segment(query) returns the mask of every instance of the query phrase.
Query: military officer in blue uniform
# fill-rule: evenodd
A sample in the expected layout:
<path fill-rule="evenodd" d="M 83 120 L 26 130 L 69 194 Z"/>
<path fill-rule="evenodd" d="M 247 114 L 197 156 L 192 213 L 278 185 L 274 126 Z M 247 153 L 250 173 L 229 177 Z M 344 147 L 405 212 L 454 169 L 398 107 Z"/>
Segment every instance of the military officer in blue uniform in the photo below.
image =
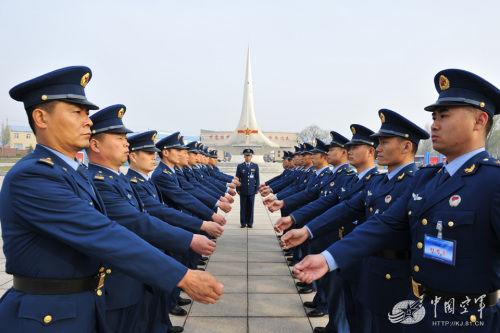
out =
<path fill-rule="evenodd" d="M 347 144 L 350 140 L 339 133 L 335 131 L 330 131 L 331 140 L 328 146 L 328 162 L 333 166 L 332 173 L 333 176 L 328 185 L 324 190 L 320 191 L 320 195 L 318 199 L 313 201 L 305 206 L 294 211 L 288 216 L 280 218 L 275 224 L 275 230 L 278 232 L 283 232 L 287 230 L 294 224 L 298 227 L 302 227 L 305 223 L 316 216 L 314 209 L 317 204 L 323 197 L 331 195 L 336 196 L 337 190 L 341 190 L 347 188 L 355 174 L 351 169 L 348 163 L 348 157 Z M 326 286 L 326 279 L 318 281 L 317 292 L 312 302 L 304 302 L 304 306 L 317 310 L 315 314 L 327 313 Z M 303 292 L 311 290 L 311 286 L 303 282 L 297 282 L 297 286 L 301 288 Z"/>
<path fill-rule="evenodd" d="M 129 144 L 129 168 L 126 176 L 129 180 L 132 186 L 138 193 L 144 205 L 145 210 L 150 214 L 168 222 L 168 223 L 196 233 L 203 231 L 214 237 L 219 237 L 223 232 L 223 228 L 217 223 L 209 221 L 205 221 L 189 214 L 184 213 L 170 207 L 163 202 L 160 192 L 152 181 L 149 175 L 154 169 L 156 164 L 156 155 L 155 153 L 159 151 L 156 147 L 154 142 L 157 132 L 152 130 L 130 136 L 127 140 Z"/>
<path fill-rule="evenodd" d="M 119 168 L 126 161 L 129 154 L 129 145 L 126 134 L 132 132 L 123 125 L 122 119 L 126 111 L 126 107 L 120 103 L 101 110 L 89 117 L 93 123 L 91 130 L 92 134 L 89 147 L 86 151 L 89 159 L 89 174 L 102 198 L 105 206 L 107 215 L 155 246 L 172 254 L 186 255 L 191 248 L 198 253 L 208 255 L 212 253 L 215 248 L 215 244 L 205 237 L 171 225 L 165 221 L 151 215 L 145 211 L 143 202 L 136 191 L 132 188 L 127 178 L 121 173 Z M 165 319 L 165 312 L 157 312 L 158 316 L 148 323 L 150 316 L 143 316 L 144 309 L 155 311 L 150 305 L 152 301 L 156 302 L 156 298 L 151 299 L 147 288 L 139 281 L 130 277 L 119 270 L 111 267 L 114 273 L 110 278 L 106 301 L 108 325 L 115 331 L 124 332 L 139 332 L 140 327 L 155 323 L 168 322 L 168 314 Z M 127 293 L 122 292 L 127 289 Z"/>
<path fill-rule="evenodd" d="M 59 69 L 15 86 L 9 92 L 12 98 L 23 103 L 38 143 L 34 151 L 16 164 L 5 177 L 0 195 L 0 216 L 6 261 L 6 272 L 13 275 L 13 288 L 8 289 L 0 301 L 0 319 L 3 332 L 111 332 L 105 321 L 105 277 L 114 273 L 103 265 L 104 261 L 139 280 L 168 292 L 179 286 L 199 302 L 215 302 L 222 294 L 222 286 L 206 272 L 191 271 L 155 248 L 129 230 L 106 217 L 104 204 L 89 180 L 84 166 L 75 161 L 76 153 L 89 145 L 91 121 L 88 116 L 88 109 L 96 110 L 97 106 L 87 100 L 84 89 L 93 75 L 89 67 L 76 66 Z"/>
<path fill-rule="evenodd" d="M 490 157 L 485 150 L 485 139 L 491 127 L 493 115 L 500 113 L 500 90 L 477 75 L 463 70 L 449 69 L 435 74 L 434 83 L 439 95 L 437 101 L 424 109 L 432 112 L 431 138 L 435 149 L 447 157 L 446 164 L 424 167 L 415 174 L 413 183 L 384 214 L 374 215 L 341 241 L 334 244 L 321 254 L 307 257 L 294 268 L 295 274 L 301 280 L 310 281 L 319 277 L 329 271 L 349 267 L 353 262 L 387 247 L 387 242 L 396 232 L 405 231 L 410 234 L 412 291 L 401 307 L 395 306 L 389 316 L 390 321 L 412 324 L 404 325 L 403 332 L 500 332 L 500 306 L 498 302 L 498 291 L 500 284 L 500 162 Z"/>
<path fill-rule="evenodd" d="M 342 201 L 347 200 L 362 191 L 381 176 L 374 164 L 375 158 L 375 149 L 377 145 L 377 140 L 371 137 L 374 132 L 364 126 L 353 123 L 350 127 L 353 135 L 350 141 L 345 144 L 349 149 L 348 154 L 349 162 L 357 169 L 358 173 L 346 187 L 337 187 L 334 192 L 318 200 L 319 206 L 326 210 Z M 355 320 L 355 313 L 359 312 L 360 305 L 354 300 L 359 276 L 360 262 L 356 264 L 338 274 L 337 272 L 327 275 L 326 281 L 321 282 L 325 285 L 328 306 L 329 322 L 326 328 L 316 327 L 315 332 L 327 332 L 334 331 L 349 332 L 349 322 L 352 327 Z M 340 239 L 354 228 L 362 219 L 325 233 L 311 233 L 311 243 L 312 253 L 320 253 L 331 243 Z M 293 231 L 282 237 L 282 242 L 287 248 L 293 245 L 288 241 L 295 232 Z"/>
<path fill-rule="evenodd" d="M 273 212 L 284 207 L 286 207 L 288 211 L 293 211 L 298 208 L 319 197 L 321 192 L 325 190 L 330 184 L 330 180 L 333 176 L 328 164 L 328 145 L 319 139 L 316 139 L 316 146 L 311 150 L 313 165 L 315 169 L 313 176 L 305 189 L 299 192 L 290 195 L 282 199 L 273 201 L 269 206 L 269 210 Z"/>
<path fill-rule="evenodd" d="M 213 211 L 218 207 L 228 205 L 224 209 L 230 209 L 230 205 L 205 194 L 196 193 L 199 191 L 186 192 L 181 186 L 175 171 L 175 164 L 179 162 L 180 147 L 182 146 L 179 141 L 180 133 L 175 133 L 160 140 L 156 143 L 156 147 L 161 151 L 159 154 L 161 161 L 154 171 L 151 178 L 160 190 L 163 198 L 168 205 L 182 211 L 199 217 L 204 220 L 214 221 L 222 225 L 226 223 L 225 217 Z M 203 201 L 192 194 L 195 193 L 201 198 L 203 197 Z"/>
<path fill-rule="evenodd" d="M 385 177 L 378 177 L 363 190 L 350 199 L 342 202 L 311 221 L 303 228 L 294 232 L 293 239 L 288 235 L 285 239 L 289 242 L 298 244 L 310 236 L 309 231 L 313 234 L 321 234 L 334 231 L 374 214 L 381 214 L 411 185 L 416 168 L 414 161 L 414 156 L 420 140 L 429 138 L 428 133 L 394 111 L 383 109 L 378 112 L 382 123 L 379 132 L 371 136 L 379 139 L 379 144 L 377 148 L 378 158 L 378 163 L 388 167 L 388 172 Z M 405 232 L 396 233 L 388 243 L 387 248 L 363 260 L 360 273 L 360 280 L 357 288 L 356 299 L 362 304 L 351 322 L 357 326 L 350 326 L 351 331 L 362 332 L 401 332 L 403 326 L 399 324 L 392 324 L 387 317 L 387 313 L 391 312 L 393 306 L 408 294 L 410 285 L 409 258 L 409 235 Z"/>
<path fill-rule="evenodd" d="M 151 215 L 159 218 L 171 224 L 196 233 L 205 232 L 214 237 L 218 237 L 223 233 L 223 228 L 215 222 L 205 221 L 167 206 L 162 200 L 161 193 L 150 179 L 149 174 L 154 170 L 156 163 L 156 154 L 159 150 L 155 146 L 154 142 L 157 132 L 153 130 L 129 136 L 127 140 L 129 144 L 129 168 L 126 176 L 132 187 L 138 194 L 144 205 L 145 210 Z M 184 310 L 178 306 L 190 304 L 191 300 L 180 297 L 180 290 L 176 290 L 172 295 L 167 295 L 159 290 L 154 290 L 154 295 L 158 310 L 162 312 L 166 320 L 166 325 L 169 332 L 177 332 L 181 331 L 182 327 L 174 326 L 167 320 L 169 312 L 178 315 L 184 314 Z M 177 257 L 183 264 L 189 265 L 188 259 L 190 255 L 174 256 Z M 163 325 L 160 323 L 152 321 L 161 329 Z M 153 314 L 153 318 L 158 315 L 157 314 Z M 152 331 L 157 327 L 154 327 L 150 330 Z M 190 267 L 196 267 L 194 264 Z"/>
<path fill-rule="evenodd" d="M 218 152 L 217 150 L 214 150 L 210 151 L 210 157 L 208 166 L 210 171 L 211 171 L 210 174 L 215 178 L 227 183 L 232 189 L 235 189 L 237 184 L 239 183 L 239 180 L 235 177 L 233 177 L 222 172 L 221 172 L 217 166 L 218 160 Z"/>
<path fill-rule="evenodd" d="M 260 184 L 259 171 L 259 166 L 255 163 L 251 162 L 254 152 L 252 149 L 248 148 L 243 150 L 243 154 L 245 159 L 245 162 L 238 164 L 236 172 L 236 177 L 241 181 L 241 185 L 237 187 L 237 191 L 240 196 L 240 222 L 241 228 L 247 227 L 252 229 L 253 225 L 254 200 Z"/>

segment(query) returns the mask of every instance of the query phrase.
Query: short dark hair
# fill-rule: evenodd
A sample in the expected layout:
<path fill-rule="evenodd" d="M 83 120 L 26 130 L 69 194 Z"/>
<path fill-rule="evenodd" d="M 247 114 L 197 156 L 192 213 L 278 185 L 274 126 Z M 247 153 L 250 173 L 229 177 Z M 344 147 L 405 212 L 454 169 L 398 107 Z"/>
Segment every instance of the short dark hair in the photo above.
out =
<path fill-rule="evenodd" d="M 397 136 L 399 137 L 397 138 L 401 141 L 399 142 L 409 141 L 412 145 L 412 154 L 415 155 L 416 155 L 418 148 L 418 143 L 416 143 L 405 138 Z"/>
<path fill-rule="evenodd" d="M 30 107 L 26 109 L 29 125 L 36 137 L 36 130 L 34 121 L 33 116 L 33 111 L 36 109 L 41 109 L 49 113 L 53 111 L 55 104 L 56 101 L 51 101 L 49 102 L 41 103 Z"/>

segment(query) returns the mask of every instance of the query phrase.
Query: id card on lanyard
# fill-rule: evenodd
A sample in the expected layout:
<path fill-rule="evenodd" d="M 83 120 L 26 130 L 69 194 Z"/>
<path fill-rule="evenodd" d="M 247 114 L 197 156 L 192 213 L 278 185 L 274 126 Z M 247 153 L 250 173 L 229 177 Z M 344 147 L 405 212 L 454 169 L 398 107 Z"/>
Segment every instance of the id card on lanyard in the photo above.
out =
<path fill-rule="evenodd" d="M 441 262 L 447 264 L 454 266 L 455 265 L 456 249 L 456 240 L 448 240 L 440 238 L 433 237 L 425 234 L 424 241 L 424 252 L 423 257 Z"/>

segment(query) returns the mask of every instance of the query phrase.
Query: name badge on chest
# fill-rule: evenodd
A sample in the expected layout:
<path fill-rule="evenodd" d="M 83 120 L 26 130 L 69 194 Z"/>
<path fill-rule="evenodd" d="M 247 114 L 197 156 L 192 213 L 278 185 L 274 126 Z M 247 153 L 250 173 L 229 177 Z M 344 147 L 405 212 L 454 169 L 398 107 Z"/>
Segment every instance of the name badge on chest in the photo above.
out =
<path fill-rule="evenodd" d="M 426 234 L 424 240 L 424 253 L 423 257 L 441 262 L 447 264 L 454 266 L 455 264 L 456 240 L 448 240 L 440 238 L 433 237 Z"/>

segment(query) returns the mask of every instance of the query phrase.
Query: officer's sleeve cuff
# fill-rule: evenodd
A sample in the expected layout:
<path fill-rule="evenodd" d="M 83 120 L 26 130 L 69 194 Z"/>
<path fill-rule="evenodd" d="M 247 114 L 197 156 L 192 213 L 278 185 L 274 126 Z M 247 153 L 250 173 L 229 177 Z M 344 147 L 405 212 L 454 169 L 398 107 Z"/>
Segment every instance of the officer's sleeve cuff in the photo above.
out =
<path fill-rule="evenodd" d="M 214 208 L 217 208 L 219 206 L 220 200 L 217 200 L 217 201 Z"/>
<path fill-rule="evenodd" d="M 324 256 L 327 262 L 329 269 L 330 272 L 338 268 L 338 266 L 335 260 L 331 254 L 326 250 L 320 254 Z"/>
<path fill-rule="evenodd" d="M 313 234 L 309 227 L 306 225 L 305 227 L 308 231 L 310 235 L 310 239 L 313 239 Z"/>

